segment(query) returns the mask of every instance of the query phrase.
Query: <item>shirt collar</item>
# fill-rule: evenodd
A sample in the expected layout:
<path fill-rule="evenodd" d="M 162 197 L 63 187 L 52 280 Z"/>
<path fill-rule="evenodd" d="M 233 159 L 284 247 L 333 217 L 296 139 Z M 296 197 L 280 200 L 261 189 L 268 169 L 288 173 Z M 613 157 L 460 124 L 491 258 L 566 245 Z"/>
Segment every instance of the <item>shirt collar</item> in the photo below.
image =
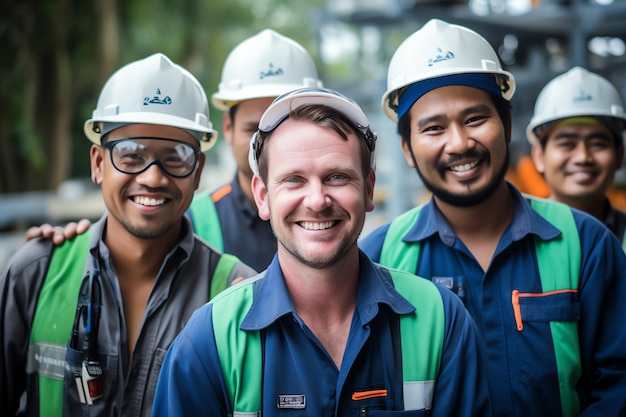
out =
<path fill-rule="evenodd" d="M 168 253 L 168 258 L 172 256 L 177 256 L 177 260 L 182 264 L 189 259 L 193 251 L 195 243 L 195 236 L 193 232 L 192 224 L 188 216 L 182 216 L 182 238 L 174 248 Z M 105 212 L 99 220 L 90 227 L 90 253 L 94 256 L 99 255 L 103 259 L 110 261 L 110 253 L 108 248 L 102 239 L 108 217 L 108 212 Z"/>
<path fill-rule="evenodd" d="M 529 199 L 532 197 L 522 195 L 517 188 L 510 184 L 509 187 L 514 203 L 514 214 L 508 230 L 510 231 L 512 240 L 516 241 L 520 240 L 529 234 L 533 234 L 544 240 L 550 240 L 561 234 L 559 230 L 541 216 L 531 207 Z M 443 243 L 451 247 L 456 239 L 456 236 L 452 228 L 436 205 L 432 196 L 427 204 L 424 205 L 417 221 L 407 232 L 403 237 L 403 242 L 419 242 L 425 240 L 433 235 L 438 234 Z"/>
<path fill-rule="evenodd" d="M 282 317 L 290 314 L 296 317 L 296 312 L 286 286 L 277 255 L 264 273 L 264 277 L 254 282 L 255 288 L 253 302 L 241 326 L 242 330 L 260 330 L 266 328 Z M 388 305 L 396 314 L 407 314 L 414 311 L 414 307 L 394 289 L 387 269 L 370 261 L 364 253 L 360 252 L 359 261 L 360 272 L 357 293 L 357 311 L 363 324 L 370 322 L 377 314 L 381 303 Z"/>
<path fill-rule="evenodd" d="M 258 217 L 258 213 L 255 207 L 251 203 L 243 191 L 239 182 L 237 174 L 236 173 L 231 185 L 232 191 L 231 191 L 233 199 L 240 208 L 241 212 L 245 214 L 245 220 L 250 227 L 253 224 L 258 221 L 264 221 Z"/>

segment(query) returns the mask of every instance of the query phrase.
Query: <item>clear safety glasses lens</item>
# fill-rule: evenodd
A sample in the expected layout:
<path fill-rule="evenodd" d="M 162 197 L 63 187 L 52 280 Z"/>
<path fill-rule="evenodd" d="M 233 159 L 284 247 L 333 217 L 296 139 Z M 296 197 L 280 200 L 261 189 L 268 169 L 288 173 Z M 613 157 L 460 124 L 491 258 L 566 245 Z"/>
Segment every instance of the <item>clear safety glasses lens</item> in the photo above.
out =
<path fill-rule="evenodd" d="M 172 139 L 140 137 L 142 138 L 129 138 L 105 142 L 103 146 L 109 150 L 112 164 L 119 171 L 126 174 L 138 174 L 148 169 L 151 165 L 156 164 L 169 176 L 177 178 L 184 178 L 190 175 L 195 169 L 198 162 L 199 148 L 183 141 Z"/>

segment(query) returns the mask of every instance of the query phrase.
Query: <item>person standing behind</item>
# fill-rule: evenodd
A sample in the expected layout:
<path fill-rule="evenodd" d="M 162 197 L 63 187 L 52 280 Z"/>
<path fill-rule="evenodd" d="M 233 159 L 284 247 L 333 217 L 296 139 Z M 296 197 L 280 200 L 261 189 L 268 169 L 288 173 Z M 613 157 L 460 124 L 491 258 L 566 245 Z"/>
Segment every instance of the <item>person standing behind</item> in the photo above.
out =
<path fill-rule="evenodd" d="M 270 220 L 278 241 L 277 255 L 261 277 L 228 289 L 196 313 L 168 351 L 159 379 L 152 416 L 302 415 L 313 416 L 355 416 L 388 414 L 446 416 L 491 416 L 489 399 L 472 320 L 460 301 L 449 291 L 405 272 L 390 270 L 373 263 L 358 249 L 357 240 L 362 230 L 366 213 L 373 210 L 375 174 L 372 165 L 376 138 L 364 113 L 356 103 L 333 90 L 304 88 L 277 98 L 264 113 L 250 147 L 250 164 L 253 171 L 252 189 L 261 218 Z"/>
<path fill-rule="evenodd" d="M 224 112 L 222 122 L 222 133 L 232 151 L 237 167 L 234 180 L 212 191 L 198 194 L 192 203 L 188 213 L 197 234 L 218 249 L 233 254 L 252 267 L 260 271 L 267 267 L 276 252 L 277 244 L 269 222 L 261 220 L 258 216 L 250 185 L 252 173 L 248 164 L 248 150 L 250 138 L 256 130 L 262 114 L 276 97 L 289 91 L 304 87 L 321 87 L 315 63 L 308 53 L 300 44 L 270 29 L 266 29 L 236 45 L 224 63 L 219 90 L 212 95 L 212 104 Z"/>
<path fill-rule="evenodd" d="M 381 100 L 386 115 L 397 124 L 407 165 L 414 168 L 433 196 L 427 204 L 415 208 L 368 234 L 359 245 L 373 260 L 389 267 L 397 267 L 446 285 L 463 300 L 487 349 L 488 362 L 484 370 L 490 382 L 490 393 L 496 416 L 618 416 L 626 410 L 626 329 L 622 305 L 626 295 L 626 257 L 609 230 L 587 214 L 557 202 L 526 197 L 504 179 L 508 164 L 508 146 L 511 140 L 510 100 L 516 88 L 513 74 L 503 70 L 493 47 L 475 31 L 434 18 L 406 39 L 393 54 L 388 71 L 388 89 Z"/>
<path fill-rule="evenodd" d="M 613 208 L 607 196 L 616 172 L 621 166 L 624 155 L 624 140 L 623 135 L 626 117 L 622 100 L 616 88 L 606 79 L 581 67 L 575 67 L 546 83 L 537 98 L 532 119 L 526 129 L 527 137 L 532 146 L 531 154 L 536 168 L 543 176 L 550 189 L 550 198 L 590 214 L 605 224 L 616 236 L 626 251 L 626 214 Z"/>
<path fill-rule="evenodd" d="M 256 272 L 231 255 L 223 255 L 193 235 L 190 222 L 184 215 L 198 186 L 205 156 L 202 152 L 213 146 L 217 135 L 210 122 L 207 98 L 203 88 L 193 75 L 161 53 L 122 66 L 105 82 L 92 117 L 84 125 L 85 135 L 93 142 L 90 151 L 92 181 L 101 186 L 107 213 L 85 233 L 56 247 L 50 239 L 32 239 L 21 247 L 0 278 L 0 408 L 3 416 L 150 416 L 158 374 L 166 350 L 194 311 L 236 278 L 254 276 Z"/>

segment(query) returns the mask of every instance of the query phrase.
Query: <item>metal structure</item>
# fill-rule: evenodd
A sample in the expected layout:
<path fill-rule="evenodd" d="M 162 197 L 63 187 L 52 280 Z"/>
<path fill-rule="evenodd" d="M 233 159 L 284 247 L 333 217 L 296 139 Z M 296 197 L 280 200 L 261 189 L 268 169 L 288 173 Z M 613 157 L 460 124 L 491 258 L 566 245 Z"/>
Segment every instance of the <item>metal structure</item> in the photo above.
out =
<path fill-rule="evenodd" d="M 626 0 L 516 0 L 472 0 L 468 1 L 410 0 L 331 0 L 318 19 L 321 34 L 332 25 L 341 25 L 351 29 L 362 42 L 366 31 L 377 31 L 381 39 L 378 51 L 373 54 L 360 51 L 352 65 L 353 76 L 336 80 L 322 68 L 322 77 L 326 84 L 356 99 L 369 116 L 374 129 L 378 131 L 378 186 L 381 200 L 375 214 L 372 226 L 395 216 L 415 204 L 421 197 L 422 185 L 414 172 L 408 169 L 399 149 L 395 126 L 382 115 L 380 99 L 386 88 L 386 68 L 391 54 L 403 39 L 432 17 L 471 27 L 485 37 L 498 52 L 504 67 L 516 76 L 517 90 L 513 99 L 513 128 L 512 161 L 530 149 L 525 136 L 525 128 L 531 117 L 535 100 L 540 90 L 550 79 L 574 66 L 582 66 L 607 78 L 618 88 L 622 97 L 626 97 L 626 57 L 624 47 L 626 36 Z M 323 42 L 333 42 L 320 35 L 320 48 L 324 48 Z M 394 37 L 395 44 L 391 44 L 390 37 Z M 377 61 L 371 62 L 373 56 Z"/>

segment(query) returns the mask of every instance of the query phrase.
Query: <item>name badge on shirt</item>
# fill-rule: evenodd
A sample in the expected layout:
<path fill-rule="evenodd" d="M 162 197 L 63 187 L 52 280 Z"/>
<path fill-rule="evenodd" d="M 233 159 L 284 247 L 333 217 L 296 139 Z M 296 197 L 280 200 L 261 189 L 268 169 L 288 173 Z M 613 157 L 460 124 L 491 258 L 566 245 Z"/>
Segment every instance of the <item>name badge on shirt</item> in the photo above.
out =
<path fill-rule="evenodd" d="M 450 290 L 452 290 L 454 286 L 454 279 L 453 277 L 433 276 L 432 281 Z"/>
<path fill-rule="evenodd" d="M 304 409 L 306 405 L 305 395 L 301 395 L 279 395 L 277 399 L 277 408 L 282 409 Z"/>
<path fill-rule="evenodd" d="M 450 277 L 438 276 L 433 276 L 432 281 L 450 290 L 456 294 L 463 302 L 465 302 L 466 290 L 463 276 Z"/>

